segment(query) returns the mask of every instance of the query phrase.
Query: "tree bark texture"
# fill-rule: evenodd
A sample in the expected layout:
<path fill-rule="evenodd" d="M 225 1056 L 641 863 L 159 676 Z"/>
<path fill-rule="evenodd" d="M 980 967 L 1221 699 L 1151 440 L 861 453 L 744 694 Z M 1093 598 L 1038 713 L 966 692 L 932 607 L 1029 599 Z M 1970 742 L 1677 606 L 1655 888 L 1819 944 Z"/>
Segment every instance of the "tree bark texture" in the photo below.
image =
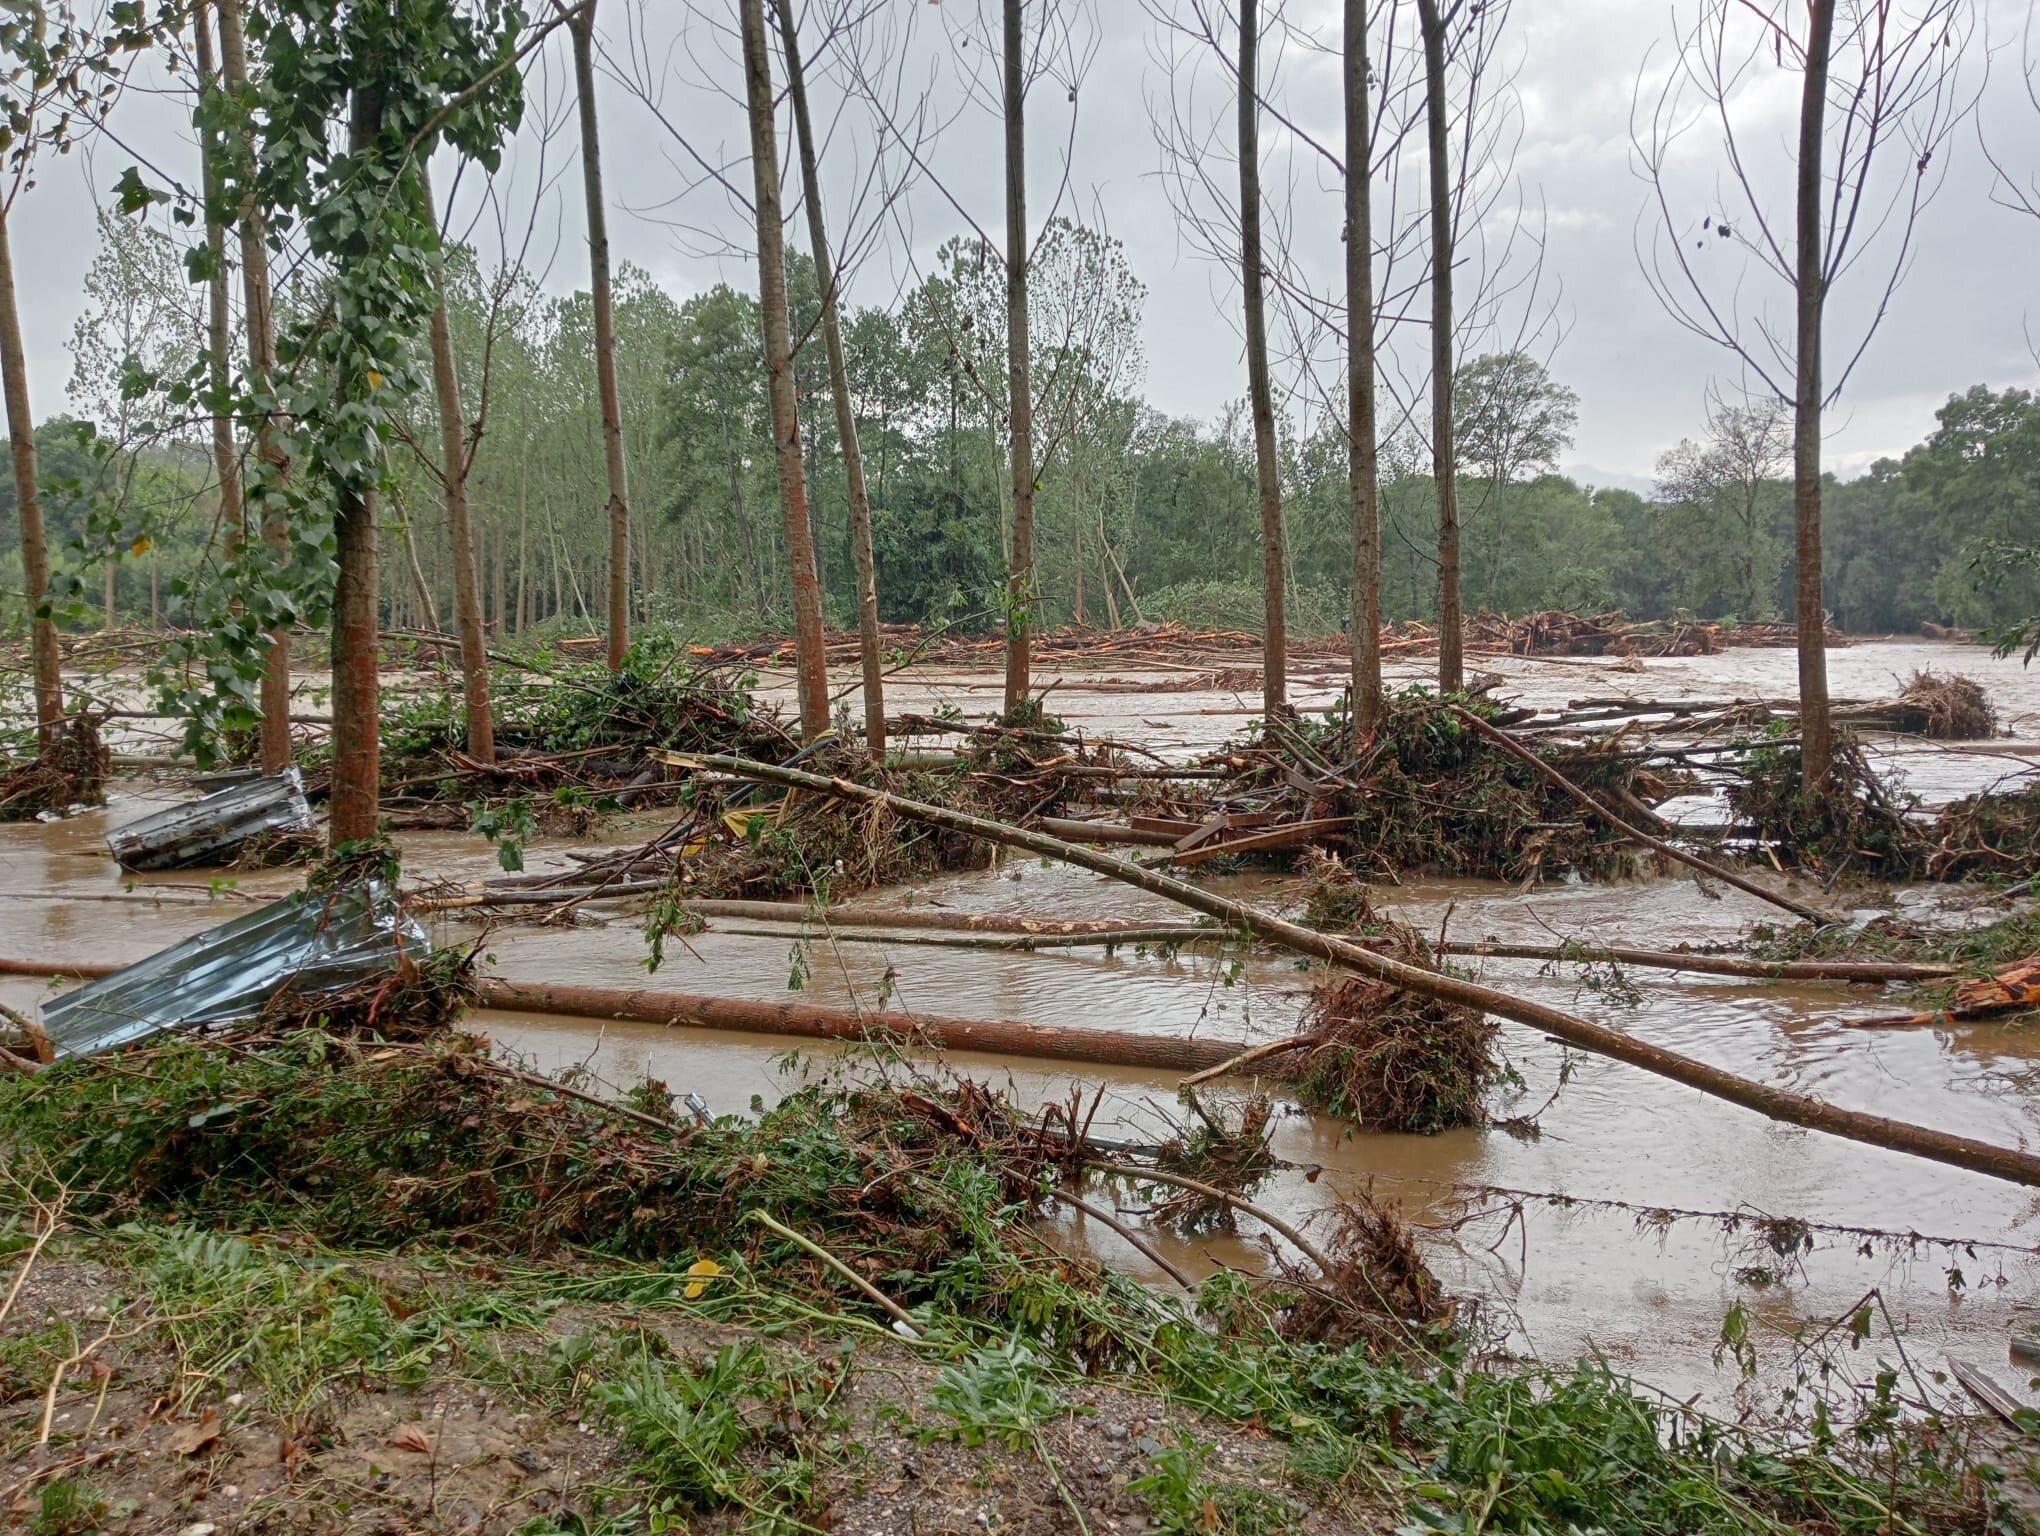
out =
<path fill-rule="evenodd" d="M 812 742 L 830 730 L 820 596 L 808 510 L 792 355 L 773 96 L 762 0 L 739 0 L 755 188 L 762 321 L 771 421 L 794 613 L 797 679 L 803 740 Z"/>
<path fill-rule="evenodd" d="M 379 604 L 378 525 L 381 499 L 375 489 L 345 484 L 335 497 L 336 574 L 331 634 L 332 698 L 332 781 L 329 812 L 329 847 L 336 850 L 345 844 L 374 838 L 379 828 Z M 373 139 L 380 126 L 381 103 L 375 96 L 356 90 L 352 105 L 349 151 L 359 154 Z"/>
<path fill-rule="evenodd" d="M 874 757 L 883 753 L 886 741 L 881 644 L 870 506 L 841 330 L 839 281 L 828 240 L 819 183 L 817 151 L 813 133 L 792 0 L 776 0 L 797 138 L 798 157 L 812 251 L 822 303 L 822 324 L 840 445 L 847 482 L 851 541 L 856 586 L 866 743 Z"/>
<path fill-rule="evenodd" d="M 595 357 L 602 424 L 610 545 L 607 633 L 607 663 L 612 672 L 621 669 L 629 641 L 630 516 L 613 325 L 613 299 L 599 138 L 593 53 L 596 3 L 589 0 L 570 23 L 576 75 L 586 220 L 590 262 Z"/>
<path fill-rule="evenodd" d="M 1802 792 L 1818 795 L 1829 786 L 1833 739 L 1827 678 L 1822 571 L 1821 433 L 1823 416 L 1822 325 L 1826 286 L 1822 222 L 1824 122 L 1836 0 L 1808 0 L 1809 27 L 1803 83 L 1797 175 L 1796 365 L 1794 455 L 1795 578 L 1802 777 Z"/>
<path fill-rule="evenodd" d="M 1460 532 L 1453 413 L 1453 210 L 1446 92 L 1445 23 L 1437 0 L 1417 0 L 1425 63 L 1431 235 L 1432 361 L 1432 443 L 1438 526 L 1438 562 L 1439 686 L 1442 693 L 1464 689 Z"/>
<path fill-rule="evenodd" d="M 276 343 L 265 222 L 259 207 L 251 197 L 243 199 L 237 219 L 241 258 L 249 389 L 262 399 L 267 398 L 276 367 Z M 288 632 L 280 627 L 272 630 L 261 686 L 261 754 L 264 773 L 275 774 L 291 763 L 294 753 L 290 730 L 290 649 Z M 217 0 L 224 89 L 237 95 L 246 90 L 249 76 L 241 0 Z M 281 477 L 286 463 L 268 410 L 256 427 L 256 450 L 271 480 Z M 258 507 L 264 541 L 274 549 L 287 550 L 289 540 L 288 515 L 280 500 Z M 253 144 L 244 137 L 244 151 L 252 156 Z"/>
<path fill-rule="evenodd" d="M 1263 686 L 1265 715 L 1272 721 L 1286 712 L 1286 555 L 1279 456 L 1274 420 L 1266 330 L 1261 221 L 1261 195 L 1258 137 L 1258 69 L 1259 13 L 1257 0 L 1239 0 L 1238 129 L 1243 313 L 1250 407 L 1255 444 L 1264 592 Z"/>
<path fill-rule="evenodd" d="M 1007 317 L 1012 506 L 1004 709 L 1009 717 L 1030 699 L 1031 612 L 1035 599 L 1033 540 L 1035 475 L 1032 440 L 1030 339 L 1028 301 L 1030 250 L 1027 227 L 1024 109 L 1025 73 L 1022 0 L 1003 0 L 1003 103 L 1005 140 Z"/>
<path fill-rule="evenodd" d="M 481 612 L 480 586 L 468 500 L 469 459 L 464 412 L 446 302 L 443 262 L 435 260 L 434 275 L 438 293 L 430 324 L 430 350 L 441 442 L 441 462 L 454 588 L 455 628 L 460 642 L 465 699 L 467 748 L 470 755 L 487 764 L 496 762 L 489 665 Z M 418 169 L 426 207 L 432 207 L 428 176 L 422 163 Z"/>
<path fill-rule="evenodd" d="M 1356 741 L 1373 732 L 1384 708 L 1380 644 L 1381 614 L 1381 566 L 1376 405 L 1377 385 L 1371 218 L 1372 135 L 1366 0 L 1346 0 L 1344 69 L 1346 261 L 1348 328 L 1348 464 L 1352 527 L 1351 645 L 1353 676 L 1352 723 Z"/>
<path fill-rule="evenodd" d="M 0 387 L 4 387 L 5 412 L 18 510 L 26 591 L 31 617 L 31 644 L 39 745 L 46 749 L 55 742 L 64 714 L 59 651 L 54 621 L 38 613 L 48 598 L 49 570 L 44 523 L 39 495 L 37 457 L 25 355 L 12 265 L 8 210 L 0 204 Z"/>

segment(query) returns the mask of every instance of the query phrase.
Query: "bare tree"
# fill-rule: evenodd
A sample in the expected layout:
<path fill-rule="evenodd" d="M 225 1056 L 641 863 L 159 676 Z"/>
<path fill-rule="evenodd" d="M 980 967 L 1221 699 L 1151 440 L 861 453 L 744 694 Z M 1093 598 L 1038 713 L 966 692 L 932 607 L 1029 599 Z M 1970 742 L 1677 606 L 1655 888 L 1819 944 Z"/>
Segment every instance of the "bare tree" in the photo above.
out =
<path fill-rule="evenodd" d="M 1464 687 L 1457 468 L 1453 442 L 1453 259 L 1454 237 L 1451 150 L 1448 128 L 1446 34 L 1465 1 L 1459 0 L 1441 12 L 1439 0 L 1417 0 L 1425 64 L 1428 169 L 1430 194 L 1432 337 L 1432 451 L 1438 523 L 1438 681 L 1441 692 L 1458 692 Z"/>
<path fill-rule="evenodd" d="M 1029 342 L 1028 283 L 1030 244 L 1026 222 L 1025 104 L 1027 76 L 1022 20 L 1023 0 L 1003 0 L 1003 98 L 1005 175 L 1007 329 L 1012 506 L 1012 535 L 1006 603 L 1007 644 L 1004 699 L 1005 716 L 1013 719 L 1030 700 L 1031 610 L 1034 599 L 1033 513 L 1035 480 L 1033 457 Z"/>
<path fill-rule="evenodd" d="M 822 325 L 840 449 L 847 479 L 852 550 L 856 582 L 863 697 L 867 747 L 875 757 L 884 753 L 886 734 L 878 608 L 870 506 L 840 324 L 840 284 L 829 243 L 820 188 L 817 151 L 792 0 L 775 0 L 798 146 L 798 158 L 812 252 L 821 299 Z"/>
<path fill-rule="evenodd" d="M 772 431 L 794 611 L 797 686 L 804 740 L 817 740 L 830 730 L 820 595 L 809 519 L 792 353 L 773 90 L 762 0 L 740 0 L 740 19 L 754 177 L 762 324 Z"/>
<path fill-rule="evenodd" d="M 597 111 L 594 60 L 595 0 L 581 0 L 569 17 L 579 106 L 586 223 L 590 258 L 595 353 L 608 493 L 607 509 L 610 535 L 607 658 L 610 671 L 620 670 L 629 645 L 630 520 L 620 398 L 616 373 L 612 289 Z M 554 1 L 565 14 L 564 0 Z"/>
<path fill-rule="evenodd" d="M 496 762 L 489 666 L 482 620 L 473 533 L 470 524 L 468 488 L 473 448 L 466 425 L 448 315 L 446 274 L 443 256 L 435 254 L 433 265 L 437 300 L 431 316 L 429 337 L 440 444 L 437 474 L 443 489 L 454 583 L 455 624 L 461 650 L 468 753 L 483 763 Z M 432 195 L 425 165 L 419 164 L 420 195 L 430 209 Z"/>
<path fill-rule="evenodd" d="M 1380 638 L 1381 611 L 1377 420 L 1376 316 L 1373 271 L 1372 168 L 1367 0 L 1346 0 L 1344 43 L 1345 193 L 1348 445 L 1352 527 L 1352 720 L 1356 743 L 1377 729 L 1383 709 Z"/>
<path fill-rule="evenodd" d="M 243 198 L 236 217 L 241 263 L 249 389 L 256 398 L 268 401 L 276 372 L 276 335 L 265 220 L 252 192 Z M 288 714 L 291 695 L 289 633 L 281 626 L 271 629 L 261 685 L 261 753 L 264 772 L 274 774 L 289 765 L 294 755 Z M 275 551 L 287 549 L 290 517 L 279 483 L 287 467 L 272 411 L 267 411 L 256 427 L 255 447 L 261 468 L 255 482 L 264 539 Z M 235 97 L 247 94 L 249 82 L 242 0 L 217 0 L 224 89 Z M 244 136 L 240 151 L 252 160 L 253 142 Z"/>
<path fill-rule="evenodd" d="M 35 430 L 11 251 L 11 221 L 22 193 L 33 183 L 36 155 L 46 148 L 62 153 L 104 116 L 118 92 L 120 77 L 114 46 L 75 23 L 67 9 L 52 16 L 44 5 L 0 7 L 0 55 L 9 61 L 0 78 L 0 121 L 6 125 L 0 155 L 5 184 L 0 186 L 0 377 L 16 492 L 30 630 L 39 745 L 47 749 L 56 739 L 65 717 L 55 622 L 47 611 L 50 594 L 48 549 L 39 490 Z"/>
<path fill-rule="evenodd" d="M 1957 78 L 1968 30 L 1969 0 L 1925 0 L 1903 15 L 1887 0 L 1808 0 L 1803 10 L 1791 0 L 1701 0 L 1695 20 L 1679 33 L 1673 67 L 1645 121 L 1631 127 L 1657 226 L 1640 262 L 1660 301 L 1678 324 L 1731 351 L 1754 381 L 1794 409 L 1795 585 L 1803 788 L 1815 793 L 1828 789 L 1833 755 L 1821 565 L 1821 434 L 1824 411 L 1840 394 L 1892 302 L 1906 268 L 1920 214 L 1941 180 L 1936 154 L 1966 109 Z M 1790 167 L 1790 217 L 1784 213 L 1783 177 L 1750 150 L 1750 133 L 1736 110 L 1747 92 L 1762 87 L 1768 70 L 1799 75 L 1798 148 Z M 1676 182 L 1674 159 L 1679 143 L 1705 128 L 1726 167 L 1700 221 L 1673 212 L 1698 200 Z M 1827 308 L 1841 278 L 1874 259 L 1877 265 L 1855 314 L 1858 336 L 1838 368 L 1827 367 Z M 1743 279 L 1750 270 L 1775 278 L 1792 295 L 1793 321 L 1782 327 L 1760 303 L 1745 312 Z M 1706 253 L 1733 253 L 1731 272 Z"/>
<path fill-rule="evenodd" d="M 1240 257 L 1249 395 L 1255 447 L 1258 504 L 1261 529 L 1264 609 L 1263 672 L 1264 711 L 1270 724 L 1286 712 L 1286 563 L 1280 463 L 1275 423 L 1266 326 L 1261 228 L 1258 71 L 1260 20 L 1257 0 L 1239 0 L 1237 105 L 1240 196 Z"/>
<path fill-rule="evenodd" d="M 221 176 L 217 150 L 209 134 L 200 139 L 201 175 L 206 205 L 205 236 L 211 267 L 208 277 L 207 356 L 209 385 L 217 394 L 225 396 L 230 378 L 230 313 L 225 231 L 214 208 L 220 197 Z M 212 449 L 219 490 L 221 520 L 240 538 L 246 538 L 245 513 L 238 451 L 232 417 L 222 413 L 213 415 L 211 426 Z M 199 0 L 192 10 L 199 92 L 205 95 L 222 88 L 213 33 L 212 10 L 206 0 Z"/>
<path fill-rule="evenodd" d="M 1682 551 L 1684 568 L 1711 581 L 1724 569 L 1742 618 L 1753 619 L 1763 613 L 1763 591 L 1779 570 L 1779 553 L 1766 557 L 1773 493 L 1794 462 L 1793 413 L 1788 405 L 1766 394 L 1740 406 L 1711 394 L 1707 412 L 1708 438 L 1703 444 L 1688 438 L 1658 457 L 1655 492 L 1659 523 Z"/>

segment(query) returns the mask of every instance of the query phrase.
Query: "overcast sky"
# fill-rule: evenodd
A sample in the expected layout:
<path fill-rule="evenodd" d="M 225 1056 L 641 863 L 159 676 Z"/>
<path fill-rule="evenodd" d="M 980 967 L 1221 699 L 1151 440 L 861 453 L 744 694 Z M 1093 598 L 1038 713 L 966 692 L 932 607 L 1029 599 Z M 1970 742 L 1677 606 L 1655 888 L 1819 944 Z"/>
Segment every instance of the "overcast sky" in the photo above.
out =
<path fill-rule="evenodd" d="M 1710 379 L 1732 386 L 1740 372 L 1730 356 L 1678 328 L 1648 287 L 1636 252 L 1654 231 L 1631 137 L 1633 100 L 1654 101 L 1670 58 L 1674 9 L 1655 0 L 1517 0 L 1504 56 L 1518 67 L 1520 198 L 1546 233 L 1537 314 L 1554 374 L 1580 393 L 1579 437 L 1565 467 L 1594 483 L 1646 486 L 1657 454 L 1699 427 Z M 2026 99 L 2019 56 L 2030 0 L 1991 0 L 1975 27 L 1965 85 L 1978 107 L 1940 151 L 1947 178 L 1919 229 L 1912 267 L 1833 424 L 1828 459 L 1845 474 L 1918 441 L 1948 394 L 1977 383 L 2032 386 L 2040 379 L 2028 335 L 2040 340 L 2040 222 L 1996 205 L 1980 134 L 2000 157 L 2040 169 L 2040 115 Z M 1203 254 L 1174 216 L 1152 118 L 1171 99 L 1166 47 L 1151 11 L 1136 0 L 1093 0 L 1081 43 L 1090 60 L 1074 107 L 1060 85 L 1041 85 L 1031 98 L 1030 186 L 1037 220 L 1063 190 L 1064 147 L 1074 144 L 1061 210 L 1110 228 L 1145 286 L 1145 396 L 1162 411 L 1208 418 L 1245 389 L 1231 274 Z M 613 249 L 682 297 L 718 281 L 754 286 L 740 205 L 702 171 L 710 165 L 746 194 L 750 177 L 730 27 L 716 0 L 698 0 L 692 20 L 675 0 L 604 0 L 603 127 Z M 927 267 L 936 245 L 973 224 L 998 238 L 1002 189 L 995 120 L 963 94 L 961 69 L 992 61 L 980 45 L 957 46 L 975 16 L 969 0 L 887 0 L 889 36 L 872 44 L 867 77 L 931 95 L 925 174 L 899 203 L 854 279 L 854 300 L 882 304 Z M 81 279 L 94 250 L 92 207 L 138 153 L 189 177 L 196 157 L 172 97 L 131 94 L 114 121 L 122 140 L 50 165 L 17 206 L 12 231 L 38 416 L 66 408 L 67 339 L 82 307 Z M 585 284 L 580 191 L 564 48 L 554 48 L 533 72 L 531 119 L 504 178 L 506 218 L 535 225 L 528 256 L 556 292 Z M 1330 287 L 1338 281 L 1338 194 L 1309 149 L 1271 123 L 1265 130 L 1274 215 L 1288 222 L 1298 270 Z M 823 59 L 818 109 L 835 123 L 829 193 L 842 239 L 871 226 L 848 215 L 871 161 L 867 114 L 842 100 L 843 64 Z M 1337 143 L 1337 60 L 1294 42 L 1273 54 L 1276 90 L 1304 131 Z M 1793 86 L 1774 71 L 1753 81 L 1736 112 L 1751 157 L 1787 165 Z M 1695 221 L 1713 199 L 1712 141 L 1702 132 L 1684 141 L 1678 213 Z M 1300 30 L 1335 46 L 1338 0 L 1290 0 Z M 1183 99 L 1194 122 L 1223 121 L 1229 101 L 1208 70 Z M 1836 329 L 1851 336 L 1879 276 L 1866 261 L 1856 291 L 1837 294 Z M 1706 252 L 1721 293 L 1735 293 L 1732 253 Z M 1739 290 L 1747 309 L 1767 290 L 1751 276 Z M 1499 321 L 1513 335 L 1522 305 Z"/>

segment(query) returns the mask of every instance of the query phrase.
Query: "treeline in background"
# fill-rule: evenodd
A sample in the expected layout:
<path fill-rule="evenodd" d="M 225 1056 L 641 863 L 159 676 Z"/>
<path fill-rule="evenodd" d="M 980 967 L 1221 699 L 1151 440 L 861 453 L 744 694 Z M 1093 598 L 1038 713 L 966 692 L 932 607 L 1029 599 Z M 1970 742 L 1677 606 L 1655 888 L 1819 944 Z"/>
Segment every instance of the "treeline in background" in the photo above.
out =
<path fill-rule="evenodd" d="M 1456 391 L 1466 610 L 1624 610 L 1635 617 L 1792 617 L 1791 412 L 1774 400 L 1711 400 L 1693 435 L 1659 458 L 1653 494 L 1583 484 L 1556 471 L 1577 423 L 1577 398 L 1538 358 L 1516 351 L 1462 362 Z M 1142 287 L 1111 237 L 1066 222 L 1050 228 L 1033 273 L 1039 615 L 1046 624 L 1118 625 L 1154 619 L 1255 630 L 1262 616 L 1254 447 L 1244 400 L 1206 421 L 1166 417 L 1140 398 Z M 628 265 L 616 279 L 616 352 L 633 501 L 631 593 L 635 619 L 706 639 L 786 629 L 790 620 L 756 297 L 724 285 L 680 300 Z M 53 550 L 84 596 L 59 611 L 68 627 L 188 624 L 204 563 L 217 553 L 217 497 L 201 422 L 186 439 L 133 429 L 175 415 L 147 395 L 202 340 L 201 317 L 174 238 L 157 225 L 108 213 L 73 346 L 72 413 L 37 430 Z M 848 311 L 844 340 L 870 495 L 882 619 L 995 626 L 1009 509 L 1003 275 L 967 242 L 952 242 L 936 270 L 894 307 Z M 469 483 L 485 620 L 498 636 L 600 630 L 609 558 L 591 304 L 586 293 L 549 297 L 523 272 L 487 272 L 455 250 L 446 281 L 453 340 L 477 425 Z M 2028 389 L 1979 386 L 1948 400 L 1926 440 L 1827 490 L 1823 584 L 1834 623 L 1854 633 L 2009 626 L 2040 609 L 2040 577 L 1996 556 L 2040 527 L 2040 402 Z M 1349 611 L 1351 526 L 1343 400 L 1278 418 L 1293 632 L 1330 632 Z M 449 629 L 453 587 L 429 401 L 414 402 L 385 505 L 384 621 L 396 629 Z M 819 340 L 819 297 L 810 261 L 794 255 L 789 272 L 812 521 L 830 622 L 854 624 L 849 504 Z M 1383 610 L 1391 621 L 1436 615 L 1435 502 L 1427 446 L 1410 426 L 1382 440 Z M 0 589 L 22 588 L 14 487 L 0 483 Z"/>

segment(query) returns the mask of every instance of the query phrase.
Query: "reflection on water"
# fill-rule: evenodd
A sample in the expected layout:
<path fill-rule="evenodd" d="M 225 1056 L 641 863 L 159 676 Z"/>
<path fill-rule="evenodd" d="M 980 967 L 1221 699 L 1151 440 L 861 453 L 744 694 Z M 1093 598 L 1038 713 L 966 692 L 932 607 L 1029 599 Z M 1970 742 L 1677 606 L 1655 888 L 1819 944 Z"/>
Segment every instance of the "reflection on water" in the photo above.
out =
<path fill-rule="evenodd" d="M 1275 1151 L 1324 1175 L 1283 1174 L 1266 1199 L 1303 1213 L 1361 1189 L 1400 1202 L 1444 1276 L 1511 1325 L 1513 1346 L 1558 1361 L 1591 1349 L 1677 1395 L 1723 1399 L 1734 1383 L 1710 1361 L 1723 1311 L 1738 1298 L 1775 1323 L 1837 1315 L 1879 1285 L 1918 1362 L 1935 1367 L 1950 1352 L 2017 1386 L 2027 1373 L 2005 1366 L 2004 1340 L 2034 1289 L 2029 1262 L 1994 1250 L 1901 1253 L 1826 1234 L 1794 1266 L 1700 1222 L 1658 1223 L 1649 1208 L 1759 1213 L 2040 1246 L 2040 1192 L 1788 1127 L 1616 1063 L 1566 1055 L 1535 1032 L 1506 1025 L 1501 1039 L 1527 1086 L 1509 1112 L 1536 1108 L 1569 1073 L 1535 1140 L 1468 1131 L 1428 1138 L 1361 1134 L 1300 1111 L 1279 1117 Z M 1877 988 L 1753 983 L 1636 971 L 1626 987 L 1531 961 L 1467 962 L 1490 984 L 1562 1005 L 1742 1074 L 1856 1107 L 2015 1145 L 2040 1141 L 2040 1103 L 2024 1078 L 2040 1064 L 2040 1039 L 2017 1025 L 1977 1024 L 1946 1031 L 1859 1033 L 1839 1021 L 1879 1009 Z M 1289 1029 L 1313 977 L 1286 957 L 1096 950 L 986 953 L 895 944 L 831 944 L 820 934 L 807 944 L 807 1000 L 868 1004 L 889 990 L 898 1005 L 930 1012 L 1250 1039 Z M 57 825 L 0 828 L 0 955 L 48 960 L 134 960 L 241 910 L 199 874 L 123 878 L 103 852 L 103 830 L 179 795 L 133 782 L 107 808 Z M 1712 899 L 1683 877 L 1600 886 L 1417 881 L 1387 892 L 1389 907 L 1427 932 L 1536 944 L 1576 938 L 1657 946 L 1732 940 L 1777 914 L 1737 891 Z M 491 1014 L 482 1024 L 500 1045 L 548 1069 L 579 1063 L 612 1084 L 654 1076 L 729 1113 L 784 1091 L 786 1040 Z M 1885 642 L 1834 652 L 1830 667 L 1837 696 L 1888 696 L 1918 667 L 1963 670 L 1984 680 L 2016 740 L 1957 750 L 1911 741 L 1886 750 L 1930 800 L 1976 790 L 2040 753 L 2040 678 L 1974 649 Z M 1647 661 L 1641 674 L 1599 660 L 1482 660 L 1532 703 L 1614 692 L 1653 697 L 1789 694 L 1793 663 L 1789 651 L 1736 651 L 1720 657 Z M 1015 861 L 869 899 L 1034 915 L 1177 918 L 1170 905 L 1085 871 Z M 646 984 L 637 921 L 622 913 L 588 927 L 503 926 L 487 942 L 500 972 L 521 979 L 626 986 Z M 1053 696 L 1072 724 L 1168 742 L 1178 756 L 1211 746 L 1241 726 L 1250 701 L 1221 693 L 1088 693 L 1068 683 Z M 1011 1085 L 1024 1103 L 1104 1086 L 1100 1134 L 1152 1135 L 1173 1112 L 1172 1083 L 1125 1069 L 1065 1069 L 987 1057 L 957 1057 L 959 1068 Z M 788 995 L 793 940 L 710 932 L 673 948 L 652 986 L 769 999 Z M 412 874 L 476 879 L 495 872 L 494 853 L 475 837 L 435 833 L 402 839 Z M 986 678 L 931 674 L 894 688 L 898 708 L 987 707 Z M 1468 1218 L 1466 1185 L 1624 1201 L 1643 1212 L 1530 1201 Z M 1255 1261 L 1252 1238 L 1176 1243 L 1170 1256 L 1189 1268 Z M 1276 905 L 1294 897 L 1291 881 L 1244 876 L 1220 884 L 1240 897 Z M 276 895 L 297 883 L 291 871 L 240 876 L 232 893 Z M 1071 1229 L 1135 1272 L 1145 1263 L 1115 1236 Z M 1756 1293 L 1737 1275 L 1755 1264 L 1788 1272 L 1788 1283 Z M 533 870 L 566 868 L 559 844 L 537 844 L 527 855 Z M 37 983 L 0 979 L 0 1001 L 33 1004 Z M 1945 892 L 1899 891 L 1902 906 L 1933 909 Z"/>

